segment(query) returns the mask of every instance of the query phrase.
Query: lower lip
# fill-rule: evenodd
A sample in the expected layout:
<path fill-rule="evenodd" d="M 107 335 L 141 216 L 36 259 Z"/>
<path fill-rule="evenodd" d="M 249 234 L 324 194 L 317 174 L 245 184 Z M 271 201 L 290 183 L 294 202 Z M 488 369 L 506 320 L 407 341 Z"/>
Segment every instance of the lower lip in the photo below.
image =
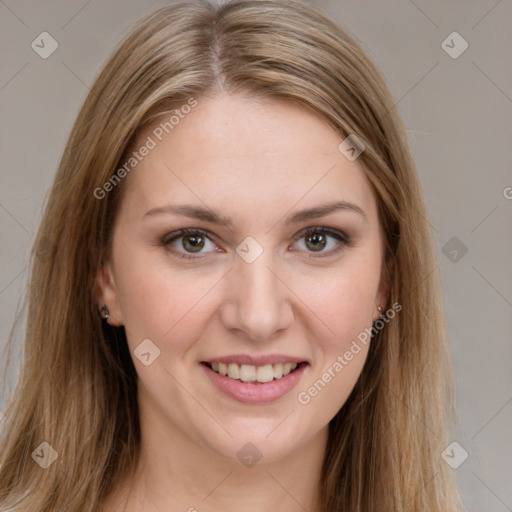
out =
<path fill-rule="evenodd" d="M 295 387 L 302 376 L 308 365 L 303 362 L 296 370 L 279 379 L 275 379 L 267 383 L 248 383 L 222 375 L 214 371 L 204 364 L 201 364 L 208 377 L 217 388 L 227 396 L 240 402 L 255 404 L 269 402 L 279 399 Z"/>

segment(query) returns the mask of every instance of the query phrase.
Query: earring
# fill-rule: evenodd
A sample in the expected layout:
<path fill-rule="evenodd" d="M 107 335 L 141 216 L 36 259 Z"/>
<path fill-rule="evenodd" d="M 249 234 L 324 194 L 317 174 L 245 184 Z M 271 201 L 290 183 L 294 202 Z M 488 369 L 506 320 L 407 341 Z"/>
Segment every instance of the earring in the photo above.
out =
<path fill-rule="evenodd" d="M 378 304 L 377 309 L 380 310 L 378 311 L 382 313 L 382 309 Z"/>
<path fill-rule="evenodd" d="M 100 314 L 105 321 L 108 320 L 109 316 L 109 311 L 106 305 L 102 305 L 99 311 L 100 311 Z"/>

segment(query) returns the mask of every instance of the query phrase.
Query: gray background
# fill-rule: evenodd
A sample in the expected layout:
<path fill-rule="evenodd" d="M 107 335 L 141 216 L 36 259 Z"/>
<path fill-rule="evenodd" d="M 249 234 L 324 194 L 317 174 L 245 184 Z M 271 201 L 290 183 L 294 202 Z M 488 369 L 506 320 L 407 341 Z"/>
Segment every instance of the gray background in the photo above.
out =
<path fill-rule="evenodd" d="M 510 54 L 512 47 L 512 4 L 510 0 L 472 1 L 330 1 L 313 3 L 349 31 L 377 63 L 385 75 L 407 129 L 412 152 L 417 164 L 437 245 L 445 297 L 446 318 L 454 360 L 462 430 L 452 436 L 470 455 L 456 471 L 465 504 L 469 512 L 512 512 L 512 288 L 511 256 L 512 182 L 512 74 Z M 30 1 L 0 0 L 0 145 L 1 164 L 0 211 L 0 351 L 5 347 L 17 308 L 25 292 L 29 251 L 40 220 L 41 210 L 76 114 L 103 62 L 134 21 L 166 2 L 125 0 L 103 2 L 79 0 Z M 31 42 L 43 31 L 49 32 L 60 46 L 48 59 L 42 59 L 31 47 Z M 441 43 L 455 30 L 470 44 L 467 50 L 455 59 L 446 54 Z M 16 371 L 16 353 L 8 382 L 13 383 Z M 21 345 L 22 328 L 15 337 Z"/>

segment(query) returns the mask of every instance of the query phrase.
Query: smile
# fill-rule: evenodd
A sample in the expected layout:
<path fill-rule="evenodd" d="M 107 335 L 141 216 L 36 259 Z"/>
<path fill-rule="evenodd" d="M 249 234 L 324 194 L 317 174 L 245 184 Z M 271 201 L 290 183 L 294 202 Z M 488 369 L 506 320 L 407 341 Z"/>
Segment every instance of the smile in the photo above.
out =
<path fill-rule="evenodd" d="M 226 376 L 232 379 L 247 382 L 267 383 L 282 378 L 297 369 L 298 364 L 289 362 L 287 363 L 268 364 L 260 366 L 234 363 L 207 363 L 208 366 L 215 372 L 221 375 Z"/>
<path fill-rule="evenodd" d="M 303 375 L 309 369 L 310 363 L 299 358 L 282 355 L 269 355 L 263 356 L 251 356 L 247 355 L 227 356 L 208 361 L 204 361 L 200 364 L 206 376 L 213 386 L 225 396 L 236 401 L 251 404 L 261 404 L 271 402 L 282 398 L 299 385 Z"/>

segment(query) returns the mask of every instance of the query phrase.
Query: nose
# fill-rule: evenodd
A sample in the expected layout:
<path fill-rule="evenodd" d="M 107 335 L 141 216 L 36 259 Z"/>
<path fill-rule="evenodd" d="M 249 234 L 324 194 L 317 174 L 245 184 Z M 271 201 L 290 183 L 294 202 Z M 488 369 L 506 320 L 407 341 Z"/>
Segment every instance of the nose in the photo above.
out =
<path fill-rule="evenodd" d="M 294 318 L 291 299 L 293 295 L 289 288 L 285 285 L 285 281 L 273 267 L 271 258 L 264 252 L 255 262 L 248 263 L 239 257 L 232 271 L 227 274 L 226 293 L 221 309 L 221 320 L 226 329 L 233 331 L 240 331 L 244 333 L 246 338 L 259 342 L 271 339 L 276 333 L 283 332 L 291 326 Z"/>

